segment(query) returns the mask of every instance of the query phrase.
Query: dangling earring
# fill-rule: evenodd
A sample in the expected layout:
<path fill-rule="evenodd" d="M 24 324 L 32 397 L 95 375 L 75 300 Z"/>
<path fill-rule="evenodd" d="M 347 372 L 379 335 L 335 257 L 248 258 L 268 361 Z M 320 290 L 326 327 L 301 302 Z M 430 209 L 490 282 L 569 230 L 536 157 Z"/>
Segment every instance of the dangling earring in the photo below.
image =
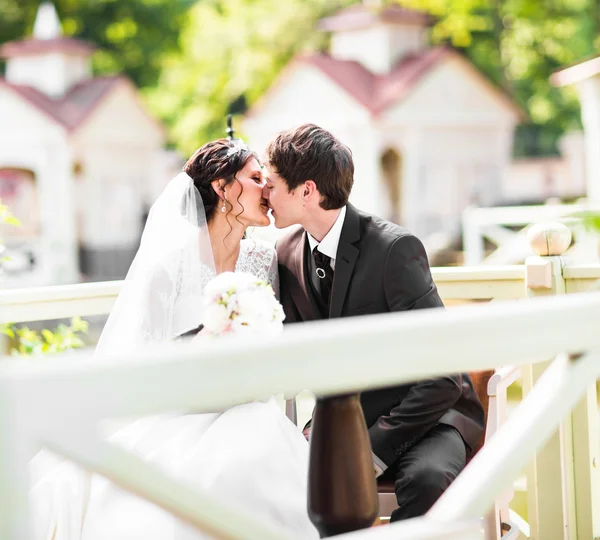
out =
<path fill-rule="evenodd" d="M 224 198 L 223 200 L 223 204 L 221 208 L 221 212 L 224 213 L 226 212 L 226 202 Z"/>

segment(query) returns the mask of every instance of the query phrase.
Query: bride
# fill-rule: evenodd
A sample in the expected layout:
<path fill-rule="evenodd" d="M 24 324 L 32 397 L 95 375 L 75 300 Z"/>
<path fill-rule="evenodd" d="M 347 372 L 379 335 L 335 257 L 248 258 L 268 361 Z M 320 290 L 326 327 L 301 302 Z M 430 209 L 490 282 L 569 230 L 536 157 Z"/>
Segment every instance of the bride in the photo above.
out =
<path fill-rule="evenodd" d="M 202 325 L 202 291 L 208 280 L 225 271 L 248 272 L 269 282 L 277 291 L 277 263 L 274 248 L 244 237 L 247 226 L 268 226 L 268 207 L 262 195 L 265 184 L 257 157 L 240 140 L 222 139 L 205 144 L 189 160 L 182 171 L 167 186 L 150 211 L 138 251 L 97 346 L 95 358 L 137 350 L 150 345 L 195 334 Z M 139 419 L 118 430 L 108 439 L 210 495 L 221 499 L 294 538 L 319 538 L 307 515 L 308 442 L 272 400 L 236 406 L 221 413 L 158 416 Z M 123 490 L 97 474 L 89 474 L 70 462 L 59 460 L 43 451 L 32 462 L 33 484 L 31 498 L 36 540 L 173 540 L 207 538 L 159 508 Z"/>

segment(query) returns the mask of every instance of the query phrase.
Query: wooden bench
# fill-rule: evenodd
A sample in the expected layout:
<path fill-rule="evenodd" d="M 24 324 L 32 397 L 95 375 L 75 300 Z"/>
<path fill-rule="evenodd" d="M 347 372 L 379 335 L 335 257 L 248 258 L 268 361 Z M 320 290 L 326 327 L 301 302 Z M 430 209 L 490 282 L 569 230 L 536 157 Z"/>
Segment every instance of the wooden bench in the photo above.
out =
<path fill-rule="evenodd" d="M 483 445 L 498 429 L 506 419 L 506 390 L 520 375 L 520 369 L 509 366 L 497 371 L 490 370 L 470 373 L 474 388 L 484 408 L 486 430 L 479 444 L 474 450 L 473 456 L 480 450 Z M 519 537 L 519 529 L 510 521 L 508 505 L 513 496 L 512 492 L 501 496 L 485 518 L 486 536 L 487 540 L 508 540 Z M 378 482 L 378 490 L 380 510 L 380 520 L 387 521 L 394 510 L 398 508 L 393 480 L 386 480 Z"/>

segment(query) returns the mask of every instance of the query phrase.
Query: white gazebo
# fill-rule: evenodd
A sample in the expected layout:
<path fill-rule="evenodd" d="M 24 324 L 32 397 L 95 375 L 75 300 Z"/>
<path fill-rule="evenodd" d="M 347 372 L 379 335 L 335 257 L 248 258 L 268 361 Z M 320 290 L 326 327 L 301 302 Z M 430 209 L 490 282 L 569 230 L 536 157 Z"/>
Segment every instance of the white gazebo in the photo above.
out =
<path fill-rule="evenodd" d="M 395 6 L 384 8 L 360 3 L 320 22 L 320 28 L 331 33 L 330 53 L 296 57 L 247 115 L 242 129 L 252 146 L 261 150 L 278 131 L 311 121 L 330 130 L 352 149 L 356 166 L 355 185 L 351 200 L 361 208 L 401 223 L 423 238 L 431 251 L 435 250 L 434 239 L 448 241 L 459 234 L 461 213 L 469 204 L 492 205 L 500 200 L 502 176 L 511 158 L 514 128 L 524 114 L 505 94 L 491 83 L 464 56 L 449 48 L 428 46 L 427 41 L 430 18 L 425 14 Z"/>
<path fill-rule="evenodd" d="M 7 60 L 5 77 L 0 79 L 0 197 L 23 222 L 20 228 L 4 228 L 1 232 L 12 260 L 6 263 L 2 285 L 7 287 L 78 282 L 81 274 L 84 279 L 119 277 L 124 274 L 139 241 L 145 211 L 155 194 L 154 186 L 165 180 L 163 145 L 165 138 L 162 127 L 144 110 L 134 85 L 123 76 L 97 77 L 92 76 L 91 61 L 94 47 L 84 41 L 63 37 L 59 20 L 52 4 L 44 2 L 39 9 L 32 38 L 6 43 L 0 47 L 0 55 Z"/>

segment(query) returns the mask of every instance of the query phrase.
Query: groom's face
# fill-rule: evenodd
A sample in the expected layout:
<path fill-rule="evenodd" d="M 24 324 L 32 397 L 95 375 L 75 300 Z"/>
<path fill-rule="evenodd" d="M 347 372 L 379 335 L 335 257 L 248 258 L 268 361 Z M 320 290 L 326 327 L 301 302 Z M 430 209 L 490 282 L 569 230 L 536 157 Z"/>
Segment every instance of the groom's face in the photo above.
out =
<path fill-rule="evenodd" d="M 287 184 L 284 179 L 279 176 L 278 173 L 267 165 L 266 170 L 266 184 L 263 193 L 263 197 L 268 200 L 276 228 L 284 228 L 292 225 L 301 223 L 302 219 L 303 202 L 301 197 L 302 189 L 302 185 L 291 191 L 288 188 Z"/>

